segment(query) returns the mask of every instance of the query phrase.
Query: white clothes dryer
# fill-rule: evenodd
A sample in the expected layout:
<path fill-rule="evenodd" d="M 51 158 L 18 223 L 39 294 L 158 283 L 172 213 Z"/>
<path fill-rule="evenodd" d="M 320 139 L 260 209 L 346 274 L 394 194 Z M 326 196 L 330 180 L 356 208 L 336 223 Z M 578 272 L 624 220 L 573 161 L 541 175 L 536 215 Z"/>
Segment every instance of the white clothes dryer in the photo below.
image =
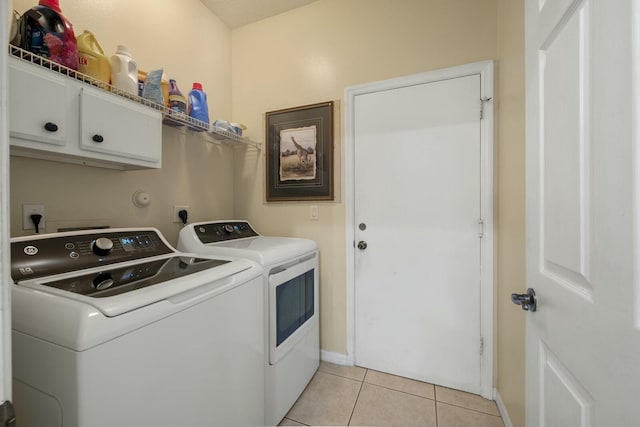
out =
<path fill-rule="evenodd" d="M 318 255 L 317 244 L 311 240 L 298 238 L 261 236 L 245 221 L 211 221 L 190 224 L 184 227 L 179 234 L 178 249 L 199 254 L 245 258 L 255 261 L 263 267 L 265 299 L 265 425 L 278 425 L 301 394 L 319 366 Z"/>
<path fill-rule="evenodd" d="M 263 284 L 261 267 L 252 261 L 221 256 L 196 256 L 178 252 L 169 245 L 158 230 L 152 228 L 95 230 L 20 237 L 11 240 L 12 287 L 13 395 L 19 425 L 26 427 L 198 426 L 211 425 L 239 426 L 262 425 L 264 418 L 264 379 Z"/>

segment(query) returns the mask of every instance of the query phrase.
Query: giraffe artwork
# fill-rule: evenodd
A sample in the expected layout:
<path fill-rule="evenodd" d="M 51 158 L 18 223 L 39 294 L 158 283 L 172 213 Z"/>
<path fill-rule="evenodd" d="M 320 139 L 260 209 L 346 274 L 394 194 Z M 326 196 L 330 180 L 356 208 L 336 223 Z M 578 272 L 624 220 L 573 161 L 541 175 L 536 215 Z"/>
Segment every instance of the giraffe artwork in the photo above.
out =
<path fill-rule="evenodd" d="M 292 128 L 280 131 L 280 181 L 288 181 L 311 180 L 316 179 L 317 167 L 316 156 L 317 134 L 316 126 L 307 126 L 309 127 Z"/>
<path fill-rule="evenodd" d="M 333 162 L 334 153 L 333 146 L 334 129 L 333 122 L 333 101 L 284 109 L 265 113 L 266 128 L 265 175 L 265 198 L 267 202 L 315 200 L 334 200 L 333 187 L 333 177 L 334 173 Z"/>

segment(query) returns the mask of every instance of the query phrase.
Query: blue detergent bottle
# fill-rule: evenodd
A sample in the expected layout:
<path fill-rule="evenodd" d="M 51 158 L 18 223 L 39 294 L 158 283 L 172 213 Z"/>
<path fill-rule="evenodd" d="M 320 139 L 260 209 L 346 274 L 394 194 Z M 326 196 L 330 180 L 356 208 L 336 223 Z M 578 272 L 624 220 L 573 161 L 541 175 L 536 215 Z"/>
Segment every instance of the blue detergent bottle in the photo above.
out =
<path fill-rule="evenodd" d="M 209 123 L 209 117 L 206 93 L 202 89 L 202 83 L 193 82 L 193 87 L 188 96 L 188 112 L 189 116 L 202 122 L 201 125 L 208 127 Z"/>

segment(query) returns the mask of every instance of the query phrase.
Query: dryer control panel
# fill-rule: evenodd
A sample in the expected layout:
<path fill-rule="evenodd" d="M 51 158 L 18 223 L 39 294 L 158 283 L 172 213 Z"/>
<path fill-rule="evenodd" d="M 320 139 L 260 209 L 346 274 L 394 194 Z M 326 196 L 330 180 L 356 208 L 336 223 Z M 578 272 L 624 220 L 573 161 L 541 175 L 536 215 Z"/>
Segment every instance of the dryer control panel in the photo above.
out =
<path fill-rule="evenodd" d="M 217 222 L 194 224 L 194 230 L 201 242 L 205 244 L 214 243 L 237 239 L 258 236 L 260 235 L 253 230 L 249 223 L 245 221 L 230 221 L 228 222 Z"/>
<path fill-rule="evenodd" d="M 172 248 L 167 245 L 155 230 L 146 229 L 144 230 L 110 231 L 109 230 L 78 233 L 47 234 L 37 238 L 14 238 L 11 242 L 11 274 L 14 282 L 101 266 L 132 260 L 150 257 L 175 252 Z"/>

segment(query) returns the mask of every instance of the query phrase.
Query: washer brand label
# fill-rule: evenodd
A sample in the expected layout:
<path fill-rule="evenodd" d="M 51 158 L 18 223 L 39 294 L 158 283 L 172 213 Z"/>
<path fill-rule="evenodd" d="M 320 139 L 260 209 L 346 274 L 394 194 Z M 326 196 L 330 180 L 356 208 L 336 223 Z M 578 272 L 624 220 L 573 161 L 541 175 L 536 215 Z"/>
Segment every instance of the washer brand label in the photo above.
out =
<path fill-rule="evenodd" d="M 23 268 L 19 268 L 19 270 L 22 275 L 26 275 L 33 274 L 33 271 L 31 267 L 21 267 Z"/>
<path fill-rule="evenodd" d="M 37 254 L 38 252 L 38 248 L 34 246 L 26 246 L 24 249 L 24 253 L 27 255 L 32 256 Z"/>

